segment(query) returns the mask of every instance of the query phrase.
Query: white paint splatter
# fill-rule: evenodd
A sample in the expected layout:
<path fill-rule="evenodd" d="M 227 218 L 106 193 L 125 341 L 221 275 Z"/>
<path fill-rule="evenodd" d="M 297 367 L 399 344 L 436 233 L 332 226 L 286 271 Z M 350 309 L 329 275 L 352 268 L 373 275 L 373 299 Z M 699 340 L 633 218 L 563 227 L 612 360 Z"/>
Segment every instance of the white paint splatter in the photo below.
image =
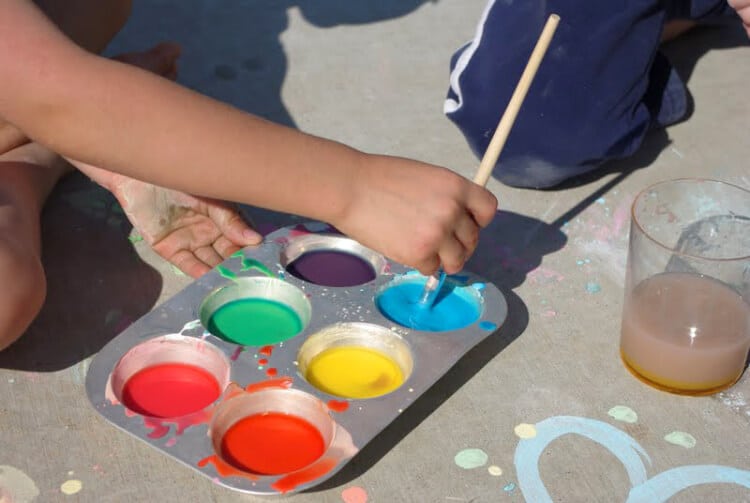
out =
<path fill-rule="evenodd" d="M 490 475 L 495 476 L 500 476 L 503 474 L 503 470 L 498 466 L 496 465 L 492 465 L 488 467 L 488 471 Z"/>
<path fill-rule="evenodd" d="M 39 494 L 39 489 L 31 478 L 21 470 L 12 466 L 6 465 L 0 465 L 0 499 L 3 503 L 7 500 L 10 503 L 31 503 Z"/>

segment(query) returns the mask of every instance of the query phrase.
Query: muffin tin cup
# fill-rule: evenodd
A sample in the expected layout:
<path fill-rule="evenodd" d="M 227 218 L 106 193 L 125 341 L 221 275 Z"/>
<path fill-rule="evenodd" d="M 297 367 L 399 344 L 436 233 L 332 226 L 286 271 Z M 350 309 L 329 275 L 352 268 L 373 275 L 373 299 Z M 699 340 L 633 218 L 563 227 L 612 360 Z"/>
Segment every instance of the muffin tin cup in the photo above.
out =
<path fill-rule="evenodd" d="M 261 245 L 243 250 L 141 318 L 105 346 L 91 362 L 86 383 L 88 396 L 95 409 L 114 425 L 223 486 L 239 491 L 260 495 L 291 493 L 319 484 L 329 478 L 443 375 L 470 349 L 501 327 L 507 315 L 507 305 L 502 294 L 495 286 L 469 271 L 448 278 L 459 287 L 474 289 L 480 304 L 478 320 L 462 328 L 440 332 L 407 328 L 389 320 L 375 305 L 376 296 L 394 282 L 425 279 L 400 264 L 374 259 L 376 276 L 366 284 L 347 287 L 332 287 L 310 283 L 287 273 L 288 260 L 301 250 L 324 250 L 327 241 L 333 249 L 340 249 L 342 239 L 323 224 L 312 223 L 280 230 L 268 235 Z M 326 405 L 335 432 L 325 457 L 308 469 L 281 476 L 222 475 L 206 459 L 215 455 L 215 434 L 208 436 L 210 422 L 212 431 L 217 431 L 217 410 L 246 394 L 265 392 L 269 388 L 303 393 Z M 113 370 L 130 349 L 165 335 L 174 334 L 209 344 L 229 362 L 228 387 L 223 397 L 210 407 L 205 421 L 187 425 L 161 421 L 163 435 L 155 437 L 153 423 L 140 416 L 129 414 L 113 398 Z M 288 297 L 269 299 L 289 304 L 295 309 L 302 305 L 300 317 L 304 326 L 298 335 L 274 344 L 244 347 L 210 334 L 206 326 L 206 313 L 214 307 L 207 299 L 223 289 L 243 289 L 250 285 L 276 285 L 277 292 L 298 292 Z M 390 392 L 369 398 L 351 398 L 323 391 L 304 376 L 313 358 L 326 349 L 360 347 L 379 352 L 400 368 L 404 382 Z M 249 263 L 262 265 L 258 267 L 246 267 Z M 297 303 L 301 294 L 306 302 Z"/>

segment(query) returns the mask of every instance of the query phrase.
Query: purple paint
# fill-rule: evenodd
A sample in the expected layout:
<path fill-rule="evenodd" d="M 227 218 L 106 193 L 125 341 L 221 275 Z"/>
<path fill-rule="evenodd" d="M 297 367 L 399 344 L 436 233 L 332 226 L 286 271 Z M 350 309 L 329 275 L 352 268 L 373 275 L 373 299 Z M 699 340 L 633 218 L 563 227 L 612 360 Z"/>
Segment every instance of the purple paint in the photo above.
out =
<path fill-rule="evenodd" d="M 287 266 L 287 271 L 294 276 L 305 281 L 322 286 L 345 287 L 361 285 L 372 281 L 376 276 L 376 272 L 369 262 L 356 255 L 342 251 L 324 250 L 316 250 L 302 254 Z"/>

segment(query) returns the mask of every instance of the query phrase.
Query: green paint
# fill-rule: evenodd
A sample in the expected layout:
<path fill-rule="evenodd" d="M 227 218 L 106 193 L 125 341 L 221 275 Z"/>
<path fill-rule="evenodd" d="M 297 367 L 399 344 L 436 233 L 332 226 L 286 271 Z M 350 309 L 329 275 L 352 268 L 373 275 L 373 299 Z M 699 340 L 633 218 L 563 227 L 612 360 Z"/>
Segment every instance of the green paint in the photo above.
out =
<path fill-rule="evenodd" d="M 238 257 L 244 257 L 244 254 L 242 250 L 238 250 L 230 256 L 231 258 Z"/>
<path fill-rule="evenodd" d="M 608 415 L 618 421 L 629 423 L 636 423 L 638 419 L 637 413 L 630 408 L 626 406 L 621 405 L 617 405 L 608 411 Z"/>
<path fill-rule="evenodd" d="M 128 236 L 129 241 L 133 244 L 144 240 L 144 238 L 139 234 L 135 232 L 134 232 Z"/>
<path fill-rule="evenodd" d="M 465 449 L 457 453 L 454 458 L 454 462 L 460 467 L 467 470 L 477 468 L 485 465 L 488 460 L 488 455 L 483 450 L 475 448 L 468 448 L 470 449 Z"/>
<path fill-rule="evenodd" d="M 693 448 L 696 444 L 696 439 L 690 434 L 685 432 L 677 431 L 673 431 L 665 436 L 664 440 L 671 444 L 679 446 L 686 448 Z"/>
<path fill-rule="evenodd" d="M 208 325 L 209 332 L 227 341 L 242 345 L 257 346 L 272 344 L 292 338 L 302 330 L 302 323 L 297 313 L 288 306 L 277 302 L 261 298 L 244 298 L 228 302 L 215 311 L 209 320 Z"/>
<path fill-rule="evenodd" d="M 235 273 L 226 267 L 222 265 L 218 265 L 216 268 L 219 273 L 224 277 L 228 279 L 233 279 L 237 278 L 237 277 L 236 273 Z"/>
<path fill-rule="evenodd" d="M 249 258 L 243 258 L 241 271 L 246 271 L 252 269 L 254 269 L 270 277 L 275 277 L 275 275 L 262 263 L 256 260 Z"/>
<path fill-rule="evenodd" d="M 170 263 L 170 267 L 173 273 L 178 276 L 187 276 L 185 273 L 176 266 L 175 265 Z"/>

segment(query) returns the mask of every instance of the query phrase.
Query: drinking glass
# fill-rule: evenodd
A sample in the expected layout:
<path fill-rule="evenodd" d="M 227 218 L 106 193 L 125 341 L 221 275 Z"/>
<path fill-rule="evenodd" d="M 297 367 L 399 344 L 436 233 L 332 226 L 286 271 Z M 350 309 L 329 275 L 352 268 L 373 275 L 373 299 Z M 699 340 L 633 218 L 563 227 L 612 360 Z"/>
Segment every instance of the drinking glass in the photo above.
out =
<path fill-rule="evenodd" d="M 663 390 L 685 395 L 707 395 L 726 389 L 737 381 L 745 368 L 750 347 L 750 191 L 731 184 L 708 179 L 679 179 L 655 184 L 642 191 L 633 201 L 620 344 L 620 353 L 625 366 L 637 377 L 648 384 Z"/>

